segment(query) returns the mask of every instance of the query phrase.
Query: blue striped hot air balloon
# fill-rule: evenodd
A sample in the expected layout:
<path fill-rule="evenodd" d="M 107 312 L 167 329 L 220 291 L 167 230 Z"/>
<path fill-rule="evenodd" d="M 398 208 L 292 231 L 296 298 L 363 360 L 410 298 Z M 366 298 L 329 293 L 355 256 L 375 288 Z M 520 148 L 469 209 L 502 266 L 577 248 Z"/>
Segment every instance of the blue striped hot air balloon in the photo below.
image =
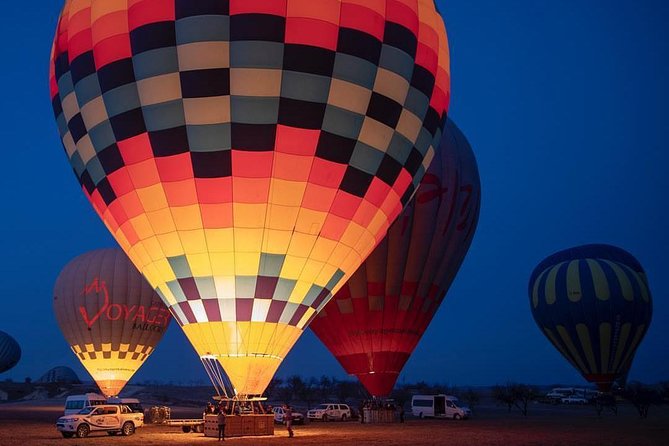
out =
<path fill-rule="evenodd" d="M 632 255 L 621 249 L 610 245 L 593 244 L 575 247 L 555 253 L 544 260 L 534 269 L 529 282 L 530 303 L 533 316 L 540 329 L 558 350 L 588 381 L 596 384 L 601 391 L 610 391 L 613 382 L 627 374 L 630 368 L 635 352 L 650 324 L 652 312 L 652 300 L 645 272 L 640 264 Z"/>

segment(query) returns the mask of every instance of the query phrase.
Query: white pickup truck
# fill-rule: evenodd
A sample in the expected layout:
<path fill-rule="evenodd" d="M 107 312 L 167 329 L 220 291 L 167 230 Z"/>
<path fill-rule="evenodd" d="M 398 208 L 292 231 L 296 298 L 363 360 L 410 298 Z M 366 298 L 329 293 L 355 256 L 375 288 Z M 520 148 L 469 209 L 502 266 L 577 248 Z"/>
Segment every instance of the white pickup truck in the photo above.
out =
<path fill-rule="evenodd" d="M 63 437 L 68 438 L 75 436 L 81 438 L 88 436 L 92 432 L 106 432 L 110 435 L 115 435 L 121 433 L 126 436 L 134 434 L 136 428 L 143 426 L 144 422 L 144 415 L 141 413 L 133 413 L 131 409 L 125 405 L 113 404 L 106 404 L 102 405 L 90 406 L 84 407 L 79 413 L 64 416 L 59 418 L 56 424 L 57 429 L 62 433 Z"/>

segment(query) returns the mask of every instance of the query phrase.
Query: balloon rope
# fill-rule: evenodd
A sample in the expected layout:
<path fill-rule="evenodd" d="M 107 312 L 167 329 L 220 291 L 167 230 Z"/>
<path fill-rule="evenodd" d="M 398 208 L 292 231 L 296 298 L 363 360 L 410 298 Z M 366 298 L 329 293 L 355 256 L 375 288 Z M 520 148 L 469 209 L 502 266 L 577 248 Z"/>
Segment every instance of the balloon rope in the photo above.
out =
<path fill-rule="evenodd" d="M 227 388 L 232 389 L 232 385 L 224 370 L 216 358 L 212 356 L 203 356 L 200 358 L 205 370 L 209 377 L 219 397 L 222 396 L 229 399 L 234 392 L 228 392 Z"/>

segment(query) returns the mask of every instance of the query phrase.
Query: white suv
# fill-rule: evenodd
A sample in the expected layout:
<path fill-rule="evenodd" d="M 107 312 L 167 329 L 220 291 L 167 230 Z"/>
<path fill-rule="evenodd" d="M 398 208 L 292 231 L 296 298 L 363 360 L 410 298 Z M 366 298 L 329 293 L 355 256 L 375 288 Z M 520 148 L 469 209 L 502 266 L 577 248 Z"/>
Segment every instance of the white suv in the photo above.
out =
<path fill-rule="evenodd" d="M 274 415 L 274 419 L 275 423 L 284 424 L 284 417 L 286 410 L 282 407 L 273 407 L 272 411 Z M 291 410 L 292 415 L 294 424 L 304 424 L 304 414 Z"/>
<path fill-rule="evenodd" d="M 75 436 L 82 438 L 88 436 L 90 432 L 101 431 L 113 435 L 120 433 L 127 436 L 133 434 L 136 428 L 143 426 L 144 416 L 142 413 L 133 413 L 131 409 L 125 405 L 109 405 L 86 406 L 76 414 L 67 415 L 59 418 L 56 424 L 57 429 L 62 433 L 63 437 L 68 438 Z"/>
<path fill-rule="evenodd" d="M 327 404 L 322 404 L 313 409 L 308 411 L 307 416 L 310 420 L 320 420 L 324 421 L 333 420 L 338 420 L 345 421 L 351 419 L 351 412 L 350 407 L 346 404 L 341 404 L 325 403 Z"/>

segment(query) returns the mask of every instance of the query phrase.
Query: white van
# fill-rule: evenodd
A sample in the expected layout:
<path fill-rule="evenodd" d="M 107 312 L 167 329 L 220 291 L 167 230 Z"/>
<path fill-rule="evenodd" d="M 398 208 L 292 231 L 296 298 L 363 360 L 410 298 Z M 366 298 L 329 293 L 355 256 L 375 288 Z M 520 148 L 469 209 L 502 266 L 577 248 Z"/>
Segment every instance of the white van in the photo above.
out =
<path fill-rule="evenodd" d="M 87 393 L 85 394 L 75 395 L 71 395 L 66 398 L 65 406 L 64 411 L 64 415 L 76 414 L 86 406 L 94 406 L 104 404 L 107 402 L 106 398 L 104 396 L 94 393 Z"/>
<path fill-rule="evenodd" d="M 469 418 L 471 414 L 470 408 L 460 405 L 456 396 L 443 395 L 414 395 L 412 398 L 412 414 L 420 418 L 429 417 L 451 418 L 456 420 Z"/>

